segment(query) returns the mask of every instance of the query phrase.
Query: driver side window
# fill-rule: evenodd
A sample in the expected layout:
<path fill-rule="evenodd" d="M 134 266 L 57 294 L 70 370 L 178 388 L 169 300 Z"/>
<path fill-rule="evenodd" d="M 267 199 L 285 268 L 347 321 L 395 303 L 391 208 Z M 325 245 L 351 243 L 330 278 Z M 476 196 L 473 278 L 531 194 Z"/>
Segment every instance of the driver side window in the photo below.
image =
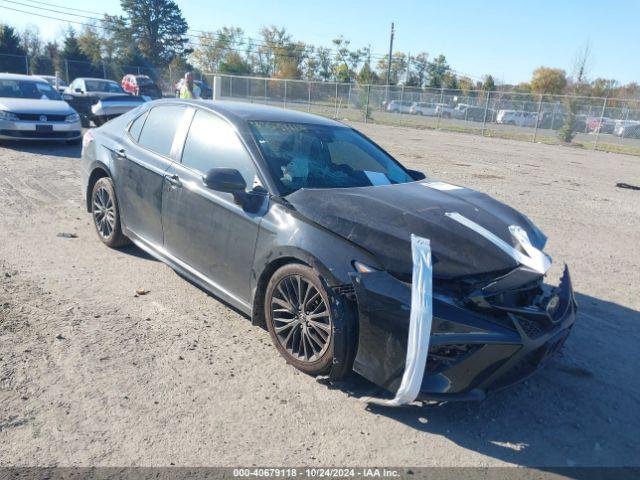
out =
<path fill-rule="evenodd" d="M 256 176 L 256 171 L 253 162 L 234 129 L 225 121 L 213 114 L 199 109 L 195 114 L 184 146 L 182 157 L 182 164 L 203 174 L 213 168 L 234 168 L 240 172 L 249 188 L 253 187 Z"/>

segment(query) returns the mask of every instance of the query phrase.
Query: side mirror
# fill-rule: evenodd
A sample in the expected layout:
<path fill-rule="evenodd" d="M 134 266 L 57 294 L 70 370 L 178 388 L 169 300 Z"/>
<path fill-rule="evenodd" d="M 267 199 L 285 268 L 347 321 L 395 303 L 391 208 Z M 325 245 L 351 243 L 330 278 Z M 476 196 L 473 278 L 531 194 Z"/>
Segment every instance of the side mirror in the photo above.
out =
<path fill-rule="evenodd" d="M 204 185 L 213 190 L 236 194 L 244 193 L 247 186 L 244 179 L 238 170 L 231 168 L 213 168 L 207 172 L 203 178 Z"/>
<path fill-rule="evenodd" d="M 413 179 L 417 181 L 426 179 L 426 175 L 422 172 L 417 170 L 407 169 L 409 176 Z"/>
<path fill-rule="evenodd" d="M 80 88 L 75 88 L 74 91 L 76 93 L 83 93 L 82 89 Z"/>

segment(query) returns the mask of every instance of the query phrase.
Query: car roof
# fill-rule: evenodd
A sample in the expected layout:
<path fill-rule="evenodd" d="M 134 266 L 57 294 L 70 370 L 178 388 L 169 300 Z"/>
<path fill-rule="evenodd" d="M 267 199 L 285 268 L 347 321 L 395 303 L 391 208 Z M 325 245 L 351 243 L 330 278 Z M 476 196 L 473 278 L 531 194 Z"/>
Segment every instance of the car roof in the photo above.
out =
<path fill-rule="evenodd" d="M 114 83 L 118 83 L 114 81 L 109 79 L 108 79 L 93 77 L 78 77 L 73 80 L 83 80 L 100 81 Z"/>
<path fill-rule="evenodd" d="M 38 82 L 36 81 L 46 82 L 41 76 L 36 76 L 20 74 L 6 73 L 0 73 L 0 79 L 6 80 L 27 81 L 31 81 Z"/>
<path fill-rule="evenodd" d="M 228 101 L 212 100 L 187 100 L 166 99 L 153 101 L 154 104 L 171 103 L 184 103 L 191 104 L 207 108 L 222 115 L 233 123 L 238 124 L 253 121 L 265 121 L 299 123 L 341 127 L 345 127 L 345 125 L 337 121 L 316 115 L 298 111 L 257 104 Z"/>

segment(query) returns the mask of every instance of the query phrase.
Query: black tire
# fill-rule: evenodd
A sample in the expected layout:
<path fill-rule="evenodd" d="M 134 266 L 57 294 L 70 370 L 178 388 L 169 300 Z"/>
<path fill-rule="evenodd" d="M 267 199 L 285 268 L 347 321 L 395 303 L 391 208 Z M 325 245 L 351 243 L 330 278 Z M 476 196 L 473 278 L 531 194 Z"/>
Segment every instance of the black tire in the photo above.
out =
<path fill-rule="evenodd" d="M 120 247 L 129 244 L 130 241 L 122 232 L 118 205 L 112 180 L 108 177 L 102 177 L 96 181 L 92 190 L 91 197 L 91 211 L 94 224 L 99 237 L 104 244 L 112 248 Z"/>
<path fill-rule="evenodd" d="M 333 362 L 334 334 L 331 309 L 328 294 L 320 277 L 312 268 L 299 264 L 288 264 L 277 270 L 270 279 L 265 292 L 265 316 L 267 327 L 273 342 L 280 353 L 289 363 L 302 372 L 312 375 L 327 374 L 330 370 Z"/>

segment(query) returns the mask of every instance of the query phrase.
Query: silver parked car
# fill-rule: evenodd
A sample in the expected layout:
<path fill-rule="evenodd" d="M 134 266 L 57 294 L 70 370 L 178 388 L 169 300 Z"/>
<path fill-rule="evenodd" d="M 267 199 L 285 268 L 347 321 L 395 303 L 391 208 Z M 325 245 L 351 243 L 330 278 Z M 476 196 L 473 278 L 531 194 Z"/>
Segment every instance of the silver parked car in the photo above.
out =
<path fill-rule="evenodd" d="M 0 74 L 0 139 L 45 140 L 62 140 L 75 143 L 81 140 L 81 128 L 80 119 L 76 111 L 66 103 L 52 85 L 38 77 L 14 74 Z"/>

